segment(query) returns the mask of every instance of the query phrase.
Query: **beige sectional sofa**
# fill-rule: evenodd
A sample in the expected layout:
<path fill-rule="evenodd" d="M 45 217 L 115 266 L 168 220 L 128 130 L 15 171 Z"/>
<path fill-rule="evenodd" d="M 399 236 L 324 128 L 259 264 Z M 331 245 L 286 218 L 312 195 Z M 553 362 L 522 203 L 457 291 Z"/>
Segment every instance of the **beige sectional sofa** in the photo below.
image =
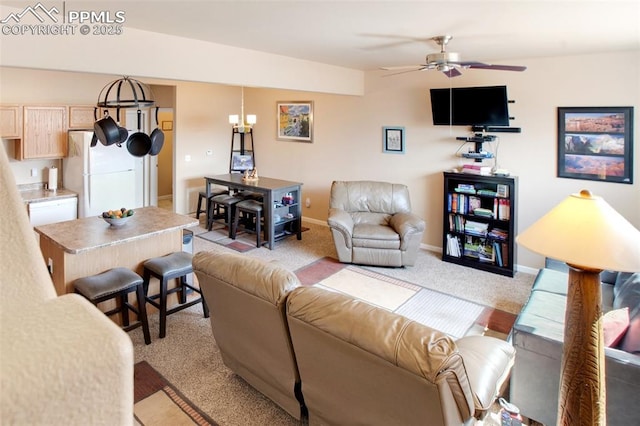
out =
<path fill-rule="evenodd" d="M 443 333 L 346 295 L 314 287 L 302 287 L 293 273 L 278 265 L 238 254 L 199 252 L 193 257 L 194 270 L 210 309 L 213 333 L 226 365 L 296 418 L 308 418 L 309 424 L 337 425 L 348 424 L 390 425 L 470 425 L 485 414 L 508 377 L 515 355 L 512 345 L 494 338 L 481 336 L 467 337 L 455 341 Z"/>
<path fill-rule="evenodd" d="M 94 306 L 79 295 L 69 294 L 58 297 L 39 248 L 4 150 L 0 149 L 0 203 L 5 214 L 0 222 L 1 249 L 0 254 L 0 282 L 2 297 L 0 301 L 0 425 L 133 425 L 133 347 L 129 336 Z"/>

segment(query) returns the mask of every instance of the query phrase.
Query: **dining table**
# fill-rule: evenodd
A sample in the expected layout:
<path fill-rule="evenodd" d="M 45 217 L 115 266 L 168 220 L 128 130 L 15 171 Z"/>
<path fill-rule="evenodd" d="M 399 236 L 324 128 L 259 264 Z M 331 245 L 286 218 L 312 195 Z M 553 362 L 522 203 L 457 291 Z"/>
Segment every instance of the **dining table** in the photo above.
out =
<path fill-rule="evenodd" d="M 299 241 L 302 237 L 302 231 L 301 220 L 302 216 L 301 205 L 301 189 L 303 183 L 261 176 L 256 179 L 246 179 L 242 173 L 228 173 L 219 175 L 205 176 L 205 189 L 207 200 L 211 195 L 213 186 L 221 186 L 229 189 L 231 193 L 239 191 L 248 191 L 262 195 L 263 200 L 264 226 L 265 238 L 264 245 L 272 250 L 276 241 L 291 235 L 296 235 Z M 211 211 L 207 211 L 207 223 L 209 223 Z"/>

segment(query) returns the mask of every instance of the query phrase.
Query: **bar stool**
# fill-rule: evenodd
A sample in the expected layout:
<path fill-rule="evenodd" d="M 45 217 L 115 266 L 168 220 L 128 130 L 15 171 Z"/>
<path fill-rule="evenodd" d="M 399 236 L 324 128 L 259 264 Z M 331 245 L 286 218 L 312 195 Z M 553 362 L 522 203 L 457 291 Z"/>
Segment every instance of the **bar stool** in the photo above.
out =
<path fill-rule="evenodd" d="M 151 341 L 145 303 L 145 297 L 143 285 L 143 279 L 136 273 L 126 268 L 118 267 L 106 271 L 96 275 L 77 279 L 73 283 L 74 291 L 87 299 L 96 306 L 101 302 L 112 299 L 119 298 L 120 306 L 114 309 L 104 312 L 106 316 L 111 316 L 120 313 L 122 318 L 122 328 L 127 332 L 142 325 L 145 343 L 150 345 Z M 132 305 L 128 302 L 128 294 L 136 291 L 137 308 Z M 130 325 L 129 316 L 129 311 L 133 312 L 137 315 L 138 321 Z"/>
<path fill-rule="evenodd" d="M 226 194 L 222 194 L 213 197 L 211 200 L 209 216 L 209 220 L 207 226 L 208 230 L 211 231 L 215 216 L 218 216 L 213 212 L 220 212 L 220 208 L 224 210 L 224 222 L 227 226 L 229 230 L 228 233 L 230 239 L 232 236 L 232 225 L 235 212 L 235 205 L 239 202 L 243 200 L 243 198 L 233 195 Z"/>
<path fill-rule="evenodd" d="M 143 282 L 145 299 L 149 303 L 159 309 L 160 313 L 160 326 L 159 337 L 163 339 L 166 335 L 166 317 L 169 315 L 194 305 L 201 302 L 205 319 L 209 317 L 209 311 L 204 298 L 200 289 L 191 285 L 187 282 L 187 275 L 193 272 L 192 265 L 192 255 L 187 252 L 180 251 L 163 256 L 150 259 L 144 262 Z M 160 282 L 159 294 L 147 296 L 151 277 L 157 278 Z M 167 310 L 167 295 L 180 291 L 179 300 L 179 304 Z M 188 289 L 190 289 L 200 294 L 199 298 L 187 302 L 186 298 Z M 169 280 L 179 279 L 178 287 L 168 290 L 167 288 Z M 159 298 L 159 302 L 155 300 Z"/>
<path fill-rule="evenodd" d="M 255 218 L 256 247 L 261 247 L 261 223 L 263 207 L 263 203 L 252 199 L 241 201 L 236 204 L 236 210 L 233 225 L 231 238 L 235 239 L 236 237 L 238 227 L 241 213 L 245 213 L 250 218 Z M 245 230 L 247 230 L 246 225 L 245 226 Z"/>
<path fill-rule="evenodd" d="M 199 219 L 200 214 L 208 212 L 210 208 L 211 199 L 215 196 L 227 193 L 229 191 L 222 189 L 216 189 L 211 191 L 209 198 L 207 199 L 206 191 L 201 191 L 199 192 L 197 208 L 196 215 L 196 219 Z M 206 206 L 204 210 L 202 207 L 202 203 L 206 198 Z"/>

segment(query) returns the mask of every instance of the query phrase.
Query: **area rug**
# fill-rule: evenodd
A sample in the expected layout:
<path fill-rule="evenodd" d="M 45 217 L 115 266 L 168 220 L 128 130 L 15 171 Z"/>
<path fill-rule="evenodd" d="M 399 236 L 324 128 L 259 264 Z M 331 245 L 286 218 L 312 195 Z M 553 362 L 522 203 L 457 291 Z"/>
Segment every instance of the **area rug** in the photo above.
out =
<path fill-rule="evenodd" d="M 134 414 L 136 425 L 145 426 L 184 426 L 188 425 L 217 426 L 217 424 L 194 405 L 149 364 L 145 361 L 134 364 Z"/>
<path fill-rule="evenodd" d="M 239 231 L 236 236 L 236 239 L 229 238 L 228 233 L 228 228 L 222 224 L 215 224 L 210 231 L 195 235 L 205 240 L 221 245 L 239 252 L 244 253 L 251 250 L 256 249 L 256 236 L 255 234 L 243 231 Z M 302 232 L 306 231 L 310 228 L 302 227 Z"/>
<path fill-rule="evenodd" d="M 333 258 L 325 257 L 296 271 L 296 274 L 303 285 L 312 285 L 347 294 L 392 312 L 397 313 L 415 321 L 443 332 L 456 339 L 468 335 L 488 335 L 505 339 L 510 331 L 515 320 L 516 315 L 475 303 L 374 272 L 362 267 L 340 263 Z"/>

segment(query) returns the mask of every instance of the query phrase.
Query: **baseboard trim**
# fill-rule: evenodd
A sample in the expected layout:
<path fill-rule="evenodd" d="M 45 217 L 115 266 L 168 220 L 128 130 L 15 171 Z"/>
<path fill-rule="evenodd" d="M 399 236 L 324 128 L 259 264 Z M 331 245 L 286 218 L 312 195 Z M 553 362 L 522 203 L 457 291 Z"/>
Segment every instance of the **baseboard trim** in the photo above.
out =
<path fill-rule="evenodd" d="M 518 272 L 520 272 L 535 275 L 538 273 L 538 269 L 516 264 L 514 269 Z M 435 246 L 422 243 L 420 245 L 421 249 L 436 253 L 442 253 L 442 247 Z M 312 218 L 308 218 L 303 216 L 302 221 L 305 222 L 305 221 L 316 225 L 328 227 L 327 222 Z"/>

